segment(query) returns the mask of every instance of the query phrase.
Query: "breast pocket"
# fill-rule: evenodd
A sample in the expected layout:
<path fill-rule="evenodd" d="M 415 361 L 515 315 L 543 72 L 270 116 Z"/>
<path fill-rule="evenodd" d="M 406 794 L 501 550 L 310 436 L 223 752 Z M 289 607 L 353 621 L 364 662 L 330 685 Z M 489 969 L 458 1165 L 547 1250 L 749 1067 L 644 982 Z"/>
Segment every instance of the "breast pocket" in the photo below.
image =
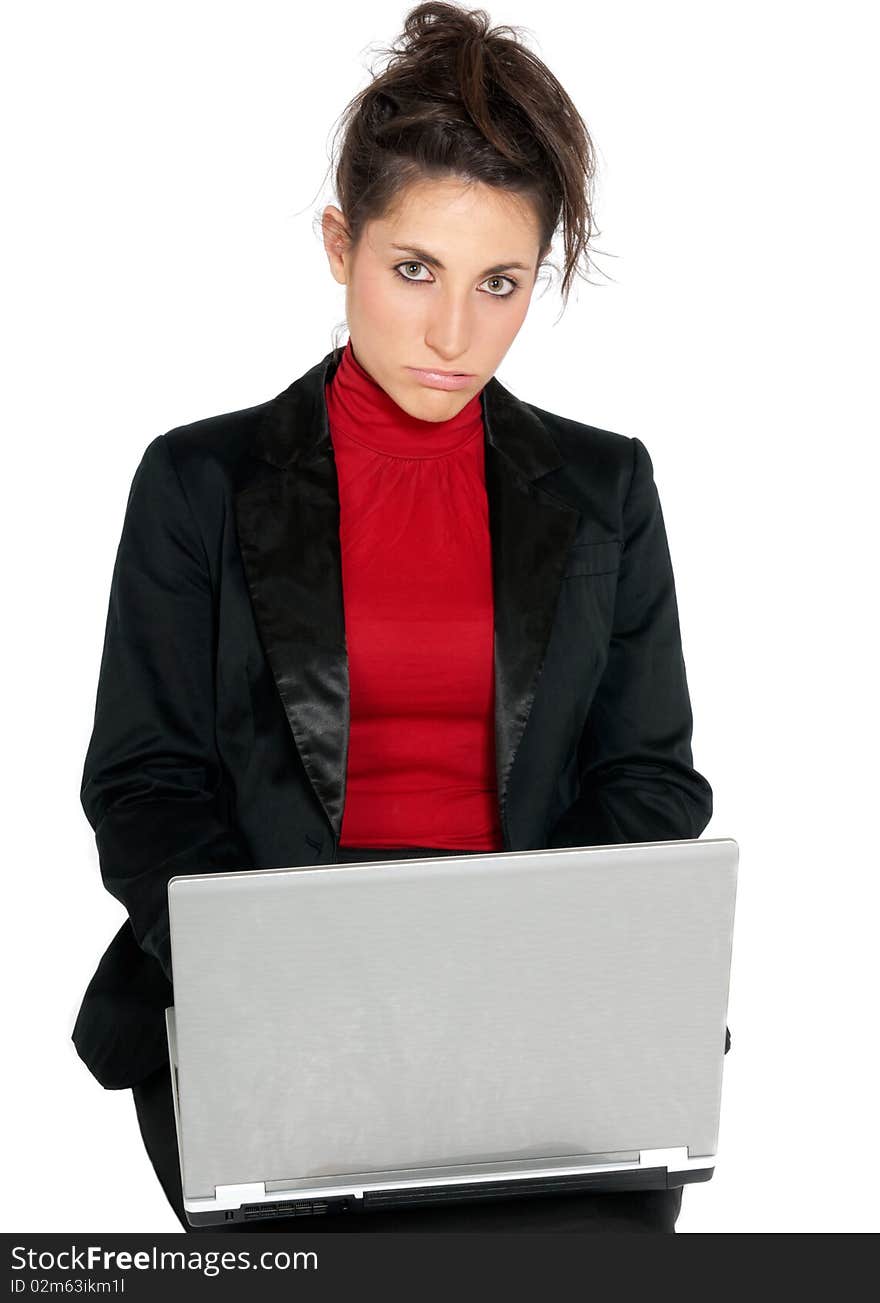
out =
<path fill-rule="evenodd" d="M 584 575 L 593 575 L 612 574 L 619 569 L 621 548 L 620 540 L 607 540 L 599 542 L 575 544 L 571 548 L 563 575 L 563 579 Z"/>

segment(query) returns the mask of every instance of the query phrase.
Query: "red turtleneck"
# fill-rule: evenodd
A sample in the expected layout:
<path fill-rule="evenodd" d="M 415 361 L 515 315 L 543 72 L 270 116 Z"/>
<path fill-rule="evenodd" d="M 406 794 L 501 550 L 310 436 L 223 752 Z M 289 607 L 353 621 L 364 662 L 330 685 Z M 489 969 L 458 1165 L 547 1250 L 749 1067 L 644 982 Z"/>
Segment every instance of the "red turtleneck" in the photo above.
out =
<path fill-rule="evenodd" d="M 350 685 L 350 734 L 341 846 L 390 847 L 418 846 L 470 850 L 501 849 L 503 845 L 498 816 L 494 740 L 494 616 L 488 507 L 485 490 L 483 421 L 479 393 L 451 419 L 432 423 L 407 414 L 355 359 L 350 339 L 325 393 L 339 486 L 343 592 Z"/>

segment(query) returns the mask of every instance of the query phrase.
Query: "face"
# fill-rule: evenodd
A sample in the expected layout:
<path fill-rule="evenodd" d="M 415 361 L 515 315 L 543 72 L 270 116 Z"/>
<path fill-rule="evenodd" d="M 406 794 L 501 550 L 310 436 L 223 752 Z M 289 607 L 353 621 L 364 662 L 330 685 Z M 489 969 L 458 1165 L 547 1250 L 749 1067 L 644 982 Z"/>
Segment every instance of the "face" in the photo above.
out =
<path fill-rule="evenodd" d="M 341 210 L 329 204 L 323 212 L 324 243 L 335 279 L 346 287 L 346 314 L 353 352 L 367 373 L 410 415 L 433 422 L 454 417 L 494 374 L 524 322 L 537 276 L 541 240 L 537 215 L 526 199 L 479 184 L 465 184 L 459 179 L 420 181 L 406 190 L 390 215 L 367 224 L 356 248 L 352 250 Z M 422 368 L 467 374 L 463 388 L 443 389 L 417 371 Z"/>

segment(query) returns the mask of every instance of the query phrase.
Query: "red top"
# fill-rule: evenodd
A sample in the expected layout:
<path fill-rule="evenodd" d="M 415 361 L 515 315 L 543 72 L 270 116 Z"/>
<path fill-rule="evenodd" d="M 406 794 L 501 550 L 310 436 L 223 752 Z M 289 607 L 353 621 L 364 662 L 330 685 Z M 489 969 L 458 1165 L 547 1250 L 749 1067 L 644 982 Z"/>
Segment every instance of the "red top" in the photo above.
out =
<path fill-rule="evenodd" d="M 483 850 L 503 849 L 497 804 L 494 733 L 494 621 L 490 534 L 484 472 L 484 434 L 479 393 L 451 419 L 432 423 L 407 414 L 355 359 L 350 339 L 325 393 L 339 485 L 343 593 L 350 685 L 350 727 L 345 804 L 340 842 L 341 846 L 420 847 Z"/>

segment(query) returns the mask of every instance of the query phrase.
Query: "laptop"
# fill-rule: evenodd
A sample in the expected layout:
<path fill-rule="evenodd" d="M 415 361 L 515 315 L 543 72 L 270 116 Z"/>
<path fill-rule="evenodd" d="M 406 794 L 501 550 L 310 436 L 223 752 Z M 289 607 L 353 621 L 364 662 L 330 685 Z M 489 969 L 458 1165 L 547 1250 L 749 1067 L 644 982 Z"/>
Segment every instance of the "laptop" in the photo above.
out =
<path fill-rule="evenodd" d="M 168 887 L 175 1002 L 166 1015 L 184 1208 L 192 1226 L 285 1217 L 580 1191 L 663 1189 L 712 1178 L 717 1150 L 738 857 L 735 840 L 715 838 L 220 872 L 173 877 Z"/>

